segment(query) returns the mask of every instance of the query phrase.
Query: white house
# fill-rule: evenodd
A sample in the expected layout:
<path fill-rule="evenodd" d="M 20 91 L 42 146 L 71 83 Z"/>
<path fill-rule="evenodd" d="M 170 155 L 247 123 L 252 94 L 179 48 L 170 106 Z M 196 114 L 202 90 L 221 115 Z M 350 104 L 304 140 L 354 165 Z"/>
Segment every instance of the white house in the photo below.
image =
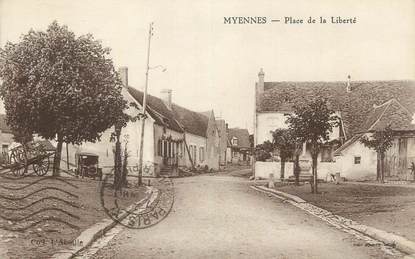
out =
<path fill-rule="evenodd" d="M 362 145 L 358 140 L 364 135 L 370 138 L 371 134 L 376 131 L 384 128 L 389 125 L 394 133 L 394 138 L 392 147 L 386 152 L 385 161 L 385 176 L 405 180 L 410 178 L 408 168 L 412 162 L 415 162 L 415 123 L 411 123 L 413 114 L 396 99 L 394 98 L 378 106 L 375 106 L 368 116 L 365 123 L 361 125 L 360 133 L 356 134 L 337 150 L 333 153 L 339 168 L 343 173 L 345 177 L 351 179 L 374 178 L 376 174 L 378 159 L 377 152 Z"/>
<path fill-rule="evenodd" d="M 219 168 L 218 132 L 213 111 L 200 113 L 182 107 L 172 102 L 172 92 L 169 88 L 161 92 L 161 98 L 147 94 L 147 104 L 144 137 L 143 175 L 157 176 L 161 173 L 171 173 L 174 167 L 204 167 L 215 169 Z M 99 163 L 105 173 L 113 169 L 114 163 L 113 151 L 115 143 L 110 141 L 111 133 L 115 130 L 111 128 L 103 133 L 100 141 L 95 143 L 84 142 L 81 146 L 69 146 L 69 161 L 72 166 L 76 165 L 75 154 L 81 152 L 89 152 L 99 155 Z M 128 163 L 132 174 L 138 172 L 138 166 L 141 132 L 141 120 L 134 122 L 129 122 L 127 126 L 122 129 L 122 147 L 128 141 L 127 145 L 129 154 Z M 123 97 L 130 103 L 134 103 L 136 107 L 130 106 L 126 112 L 132 115 L 138 114 L 142 109 L 143 92 L 128 85 L 128 71 L 127 67 L 122 67 L 119 71 L 124 87 L 122 91 Z M 62 154 L 65 161 L 66 154 L 65 149 Z"/>
<path fill-rule="evenodd" d="M 326 82 L 264 82 L 265 75 L 262 68 L 258 75 L 258 82 L 256 82 L 254 129 L 254 139 L 255 145 L 261 144 L 267 140 L 272 140 L 271 131 L 287 127 L 285 114 L 293 112 L 294 105 L 316 96 L 326 98 L 331 109 L 335 111 L 340 120 L 339 126 L 334 128 L 330 136 L 330 140 L 324 147 L 318 158 L 318 172 L 319 178 L 326 178 L 339 171 L 342 176 L 351 179 L 357 179 L 371 175 L 376 175 L 376 156 L 366 148 L 362 146 L 358 140 L 362 133 L 366 133 L 368 128 L 362 131 L 362 125 L 370 118 L 373 108 L 393 99 L 397 100 L 400 106 L 404 107 L 407 117 L 415 112 L 415 81 L 351 81 L 349 76 L 346 81 Z M 277 161 L 270 162 L 256 161 L 255 166 L 255 176 L 266 178 L 271 173 L 278 177 L 280 167 Z M 355 160 L 348 157 L 340 158 L 346 154 L 346 150 L 352 154 L 361 153 L 360 166 L 354 166 Z M 308 149 L 304 144 L 301 159 L 304 164 L 311 164 Z M 292 175 L 292 163 L 288 162 L 286 168 L 285 176 Z M 310 166 L 304 166 L 302 173 L 310 173 Z M 408 161 L 409 151 L 400 155 Z M 405 139 L 410 135 L 409 131 L 405 131 Z M 393 110 L 392 115 L 397 112 Z M 359 158 L 355 158 L 358 163 Z M 412 143 L 410 139 L 408 143 Z"/>

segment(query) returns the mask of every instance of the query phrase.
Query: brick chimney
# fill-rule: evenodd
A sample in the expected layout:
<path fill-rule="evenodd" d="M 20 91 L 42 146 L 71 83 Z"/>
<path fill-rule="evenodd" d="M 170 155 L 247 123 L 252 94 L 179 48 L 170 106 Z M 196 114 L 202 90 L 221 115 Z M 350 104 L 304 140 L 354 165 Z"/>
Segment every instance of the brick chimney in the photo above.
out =
<path fill-rule="evenodd" d="M 121 80 L 124 87 L 127 87 L 128 85 L 128 67 L 124 66 L 120 67 L 119 66 L 118 72 Z"/>
<path fill-rule="evenodd" d="M 162 90 L 161 91 L 161 98 L 164 102 L 167 107 L 171 110 L 172 108 L 172 90 L 170 89 L 164 89 Z"/>
<path fill-rule="evenodd" d="M 262 68 L 261 68 L 258 74 L 258 81 L 256 85 L 256 91 L 257 95 L 260 94 L 262 94 L 264 90 L 264 75 L 265 75 Z"/>

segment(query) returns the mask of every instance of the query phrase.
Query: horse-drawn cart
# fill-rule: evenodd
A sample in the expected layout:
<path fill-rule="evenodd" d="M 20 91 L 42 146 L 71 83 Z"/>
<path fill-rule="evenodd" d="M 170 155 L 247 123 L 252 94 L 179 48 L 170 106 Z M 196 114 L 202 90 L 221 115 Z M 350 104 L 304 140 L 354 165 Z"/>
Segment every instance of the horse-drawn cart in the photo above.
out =
<path fill-rule="evenodd" d="M 2 154 L 1 159 L 1 167 L 5 169 L 9 169 L 13 175 L 18 176 L 23 176 L 31 167 L 38 176 L 42 176 L 46 175 L 49 169 L 51 162 L 51 157 L 55 154 L 55 150 L 53 146 L 47 141 L 35 141 L 27 144 L 25 148 L 21 145 L 17 146 Z"/>

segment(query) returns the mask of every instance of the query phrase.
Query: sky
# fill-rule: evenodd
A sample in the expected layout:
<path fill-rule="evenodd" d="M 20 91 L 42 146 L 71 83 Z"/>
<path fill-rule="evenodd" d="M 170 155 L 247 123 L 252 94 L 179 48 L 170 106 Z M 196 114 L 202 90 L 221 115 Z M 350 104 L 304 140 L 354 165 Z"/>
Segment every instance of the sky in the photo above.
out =
<path fill-rule="evenodd" d="M 266 81 L 344 81 L 350 73 L 352 80 L 378 80 L 415 79 L 415 0 L 388 1 L 380 0 L 339 1 L 275 0 L 212 0 L 208 1 L 178 0 L 162 1 L 154 0 L 0 0 L 0 44 L 2 48 L 7 41 L 17 42 L 21 34 L 27 33 L 29 29 L 44 30 L 54 20 L 66 25 L 78 35 L 92 33 L 103 45 L 112 49 L 111 55 L 115 66 L 127 66 L 129 70 L 129 85 L 142 90 L 145 80 L 145 73 L 149 22 L 154 22 L 154 35 L 151 42 L 150 66 L 162 65 L 168 69 L 164 72 L 156 69 L 150 71 L 149 84 L 149 93 L 158 97 L 161 90 L 167 88 L 173 90 L 173 102 L 196 111 L 214 110 L 216 116 L 225 119 L 231 127 L 248 128 L 252 134 L 254 107 L 254 89 L 260 67 L 264 69 Z M 224 24 L 224 18 L 237 16 L 266 17 L 266 24 Z M 347 19 L 356 17 L 356 24 L 332 24 L 329 20 L 331 16 Z M 318 20 L 320 16 L 327 18 L 328 24 L 308 24 L 307 20 L 310 16 Z M 285 17 L 304 20 L 302 24 L 285 24 Z M 281 22 L 271 22 L 272 18 Z"/>

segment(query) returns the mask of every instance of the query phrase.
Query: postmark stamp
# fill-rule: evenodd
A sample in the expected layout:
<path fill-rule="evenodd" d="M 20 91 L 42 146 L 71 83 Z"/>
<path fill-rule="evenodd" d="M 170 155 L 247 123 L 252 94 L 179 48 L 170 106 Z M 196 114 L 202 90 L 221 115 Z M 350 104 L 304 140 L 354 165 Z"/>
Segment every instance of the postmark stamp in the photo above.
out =
<path fill-rule="evenodd" d="M 77 215 L 79 207 L 77 203 L 79 196 L 77 192 L 78 187 L 69 181 L 63 178 L 57 178 L 49 176 L 39 176 L 30 170 L 27 173 L 16 176 L 10 169 L 2 169 L 0 172 L 1 185 L 0 183 L 0 227 L 6 231 L 19 232 L 31 231 L 42 232 L 48 230 L 52 231 L 59 228 L 64 228 L 75 232 L 80 229 L 77 223 L 81 218 Z"/>
<path fill-rule="evenodd" d="M 100 190 L 101 205 L 106 213 L 111 219 L 128 228 L 135 229 L 141 229 L 150 227 L 159 223 L 167 217 L 172 209 L 174 201 L 174 186 L 173 182 L 170 178 L 164 177 L 157 178 L 151 177 L 143 177 L 144 186 L 136 186 L 137 176 L 127 176 L 129 185 L 116 192 L 113 187 L 113 175 L 108 174 L 104 178 Z"/>

